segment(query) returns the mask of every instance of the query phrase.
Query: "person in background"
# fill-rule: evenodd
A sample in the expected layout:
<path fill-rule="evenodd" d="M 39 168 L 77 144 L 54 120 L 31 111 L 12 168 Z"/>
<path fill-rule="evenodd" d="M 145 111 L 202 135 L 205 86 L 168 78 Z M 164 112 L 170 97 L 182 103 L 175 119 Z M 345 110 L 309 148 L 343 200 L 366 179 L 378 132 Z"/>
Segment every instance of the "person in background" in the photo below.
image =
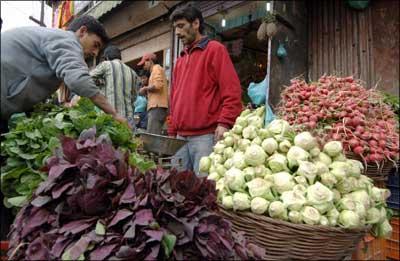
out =
<path fill-rule="evenodd" d="M 119 114 L 126 118 L 131 125 L 134 125 L 133 119 L 134 103 L 136 96 L 136 87 L 139 81 L 139 78 L 135 71 L 121 61 L 121 53 L 118 47 L 111 45 L 104 49 L 104 61 L 97 65 L 89 74 L 95 79 L 103 79 L 104 84 L 100 86 L 101 91 L 107 98 L 108 102 L 114 106 Z"/>
<path fill-rule="evenodd" d="M 176 62 L 173 72 L 170 99 L 170 116 L 171 122 L 168 127 L 168 135 L 188 141 L 175 155 L 175 161 L 181 160 L 182 164 L 181 171 L 190 170 L 201 176 L 199 172 L 199 162 L 201 157 L 210 155 L 214 144 L 223 137 L 224 132 L 231 128 L 242 110 L 240 82 L 227 50 L 221 43 L 209 39 L 203 35 L 204 25 L 202 14 L 198 9 L 190 6 L 185 6 L 175 10 L 170 17 L 177 37 L 183 42 L 184 48 Z"/>
<path fill-rule="evenodd" d="M 139 93 L 142 95 L 147 95 L 147 115 L 148 119 L 147 124 L 147 132 L 161 135 L 163 126 L 167 115 L 168 105 L 168 85 L 167 80 L 164 69 L 158 64 L 155 54 L 151 53 L 144 55 L 141 60 L 138 64 L 138 66 L 143 66 L 143 69 L 151 73 L 150 74 L 148 85 L 140 88 Z"/>
<path fill-rule="evenodd" d="M 138 128 L 143 129 L 147 129 L 147 99 L 145 95 L 141 95 L 139 94 L 136 99 L 135 104 L 135 110 L 134 115 L 139 118 L 138 119 L 136 126 Z M 150 78 L 150 73 L 149 71 L 141 70 L 139 73 L 140 81 L 138 85 L 138 92 L 142 86 L 148 86 L 149 76 Z"/>

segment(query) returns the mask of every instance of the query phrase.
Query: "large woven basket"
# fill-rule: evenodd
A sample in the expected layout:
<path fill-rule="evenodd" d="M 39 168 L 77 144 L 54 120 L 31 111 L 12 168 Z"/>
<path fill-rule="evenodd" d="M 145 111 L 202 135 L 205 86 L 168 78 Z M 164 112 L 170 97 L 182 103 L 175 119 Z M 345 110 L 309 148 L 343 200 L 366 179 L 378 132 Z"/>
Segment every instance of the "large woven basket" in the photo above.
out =
<path fill-rule="evenodd" d="M 364 165 L 364 174 L 374 180 L 374 182 L 379 183 L 386 182 L 391 171 L 394 167 L 396 167 L 393 163 L 389 161 L 385 161 L 379 166 L 376 164 L 371 164 L 365 165 L 364 161 L 358 156 L 352 153 L 347 152 L 346 155 L 347 158 L 358 160 Z"/>
<path fill-rule="evenodd" d="M 346 260 L 350 258 L 358 243 L 365 234 L 367 230 L 346 230 L 338 228 L 323 226 L 314 226 L 302 224 L 295 224 L 270 218 L 262 215 L 257 215 L 250 212 L 235 212 L 226 210 L 221 207 L 218 209 L 224 217 L 231 221 L 234 232 L 243 231 L 248 240 L 266 249 L 267 260 L 286 260 L 290 259 L 299 260 Z"/>

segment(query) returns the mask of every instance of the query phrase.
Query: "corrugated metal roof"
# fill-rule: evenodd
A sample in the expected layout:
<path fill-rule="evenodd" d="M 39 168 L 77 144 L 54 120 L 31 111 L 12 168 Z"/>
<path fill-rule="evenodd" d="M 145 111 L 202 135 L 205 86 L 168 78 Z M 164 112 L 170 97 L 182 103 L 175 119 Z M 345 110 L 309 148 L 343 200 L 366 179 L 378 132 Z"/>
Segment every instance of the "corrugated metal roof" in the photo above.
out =
<path fill-rule="evenodd" d="M 122 0 L 120 1 L 102 1 L 91 8 L 91 9 L 85 14 L 90 15 L 98 19 L 119 5 L 124 1 Z"/>

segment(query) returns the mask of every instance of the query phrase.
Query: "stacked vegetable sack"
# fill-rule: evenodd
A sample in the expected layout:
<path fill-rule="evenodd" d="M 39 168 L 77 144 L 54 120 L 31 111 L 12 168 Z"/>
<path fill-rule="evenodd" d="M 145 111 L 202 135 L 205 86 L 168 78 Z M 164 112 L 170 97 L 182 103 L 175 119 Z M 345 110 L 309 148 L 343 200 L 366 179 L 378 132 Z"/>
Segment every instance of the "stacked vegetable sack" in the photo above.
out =
<path fill-rule="evenodd" d="M 203 157 L 200 162 L 200 171 L 209 173 L 208 179 L 215 180 L 218 192 L 218 199 L 224 208 L 236 211 L 248 211 L 273 218 L 300 224 L 319 225 L 336 227 L 337 226 L 349 229 L 364 228 L 372 224 L 372 232 L 378 236 L 385 236 L 390 235 L 392 229 L 388 221 L 390 215 L 385 202 L 390 193 L 387 189 L 381 189 L 374 186 L 371 179 L 362 174 L 363 166 L 359 161 L 345 158 L 341 141 L 331 141 L 326 143 L 321 150 L 316 139 L 308 132 L 302 132 L 296 135 L 287 121 L 276 119 L 263 129 L 264 107 L 260 107 L 253 112 L 246 110 L 241 113 L 232 129 L 224 135 L 224 139 L 215 144 L 214 151 L 207 157 Z"/>
<path fill-rule="evenodd" d="M 281 94 L 281 103 L 277 111 L 278 115 L 299 130 L 307 130 L 323 141 L 334 140 L 341 141 L 346 153 L 353 154 L 364 161 L 365 166 L 376 165 L 381 166 L 387 162 L 395 164 L 399 157 L 399 122 L 391 106 L 385 103 L 386 97 L 374 89 L 366 89 L 360 81 L 356 81 L 351 77 L 342 78 L 334 76 L 322 76 L 318 81 L 307 84 L 303 79 L 293 79 L 290 86 L 286 87 Z"/>

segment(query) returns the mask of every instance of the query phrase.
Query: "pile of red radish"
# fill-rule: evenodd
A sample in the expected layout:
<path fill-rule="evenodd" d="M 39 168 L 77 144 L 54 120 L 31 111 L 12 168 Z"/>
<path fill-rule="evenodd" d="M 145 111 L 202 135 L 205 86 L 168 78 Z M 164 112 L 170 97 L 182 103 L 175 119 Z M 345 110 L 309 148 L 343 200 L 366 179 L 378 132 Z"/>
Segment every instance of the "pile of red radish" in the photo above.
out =
<path fill-rule="evenodd" d="M 281 101 L 277 111 L 278 115 L 300 130 L 308 130 L 318 137 L 322 143 L 331 140 L 337 140 L 342 142 L 346 153 L 351 152 L 362 158 L 366 164 L 375 163 L 379 165 L 387 161 L 395 162 L 399 157 L 399 128 L 398 123 L 395 119 L 395 115 L 390 106 L 383 103 L 383 98 L 380 93 L 373 89 L 367 89 L 363 87 L 361 82 L 355 80 L 351 77 L 342 78 L 334 76 L 322 76 L 317 82 L 307 83 L 301 79 L 291 79 L 291 85 L 284 89 L 281 95 Z"/>

